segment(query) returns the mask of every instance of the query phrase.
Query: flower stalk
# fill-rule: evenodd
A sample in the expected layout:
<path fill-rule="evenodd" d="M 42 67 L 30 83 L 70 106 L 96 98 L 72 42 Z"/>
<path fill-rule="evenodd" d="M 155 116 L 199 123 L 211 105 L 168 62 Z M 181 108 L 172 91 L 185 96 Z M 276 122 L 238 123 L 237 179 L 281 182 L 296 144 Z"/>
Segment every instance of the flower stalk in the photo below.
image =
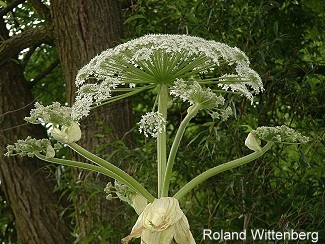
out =
<path fill-rule="evenodd" d="M 163 178 L 165 174 L 166 168 L 167 146 L 166 133 L 166 129 L 165 129 L 158 133 L 157 140 L 157 158 L 158 180 L 158 199 L 162 196 L 163 186 Z M 158 113 L 160 113 L 165 120 L 166 122 L 167 117 L 167 113 L 168 93 L 168 89 L 167 85 L 163 84 L 161 84 L 159 88 L 158 101 Z"/>
<path fill-rule="evenodd" d="M 217 166 L 207 170 L 194 178 L 179 190 L 173 197 L 179 200 L 180 199 L 190 191 L 198 185 L 209 178 L 216 175 L 220 173 L 234 168 L 243 165 L 256 159 L 260 157 L 273 146 L 274 142 L 270 141 L 260 150 L 240 158 L 228 162 Z"/>
<path fill-rule="evenodd" d="M 137 181 L 132 177 L 129 175 L 124 171 L 114 165 L 99 157 L 93 154 L 75 143 L 70 143 L 72 144 L 68 144 L 69 147 L 79 154 L 85 158 L 98 165 L 108 170 L 113 173 L 113 174 L 118 176 L 118 178 L 112 177 L 118 180 L 122 179 L 121 183 L 122 182 L 128 186 L 133 189 L 138 193 L 145 197 L 149 202 L 152 202 L 155 198 Z"/>
<path fill-rule="evenodd" d="M 179 147 L 180 143 L 185 131 L 187 126 L 190 121 L 197 113 L 201 108 L 201 104 L 197 104 L 190 107 L 189 106 L 188 112 L 186 116 L 181 123 L 178 129 L 172 145 L 171 148 L 168 159 L 165 173 L 164 178 L 164 182 L 163 186 L 162 197 L 167 197 L 169 188 L 170 180 L 175 159 L 177 151 Z"/>

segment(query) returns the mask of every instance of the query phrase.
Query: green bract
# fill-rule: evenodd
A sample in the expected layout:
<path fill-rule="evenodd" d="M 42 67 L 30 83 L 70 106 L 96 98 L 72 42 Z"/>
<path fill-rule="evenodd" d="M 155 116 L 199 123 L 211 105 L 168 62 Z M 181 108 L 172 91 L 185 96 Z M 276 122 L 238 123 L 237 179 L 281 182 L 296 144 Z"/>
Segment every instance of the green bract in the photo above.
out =
<path fill-rule="evenodd" d="M 254 132 L 250 132 L 247 137 L 245 141 L 245 145 L 251 150 L 256 151 L 260 151 L 261 149 L 261 141 Z"/>

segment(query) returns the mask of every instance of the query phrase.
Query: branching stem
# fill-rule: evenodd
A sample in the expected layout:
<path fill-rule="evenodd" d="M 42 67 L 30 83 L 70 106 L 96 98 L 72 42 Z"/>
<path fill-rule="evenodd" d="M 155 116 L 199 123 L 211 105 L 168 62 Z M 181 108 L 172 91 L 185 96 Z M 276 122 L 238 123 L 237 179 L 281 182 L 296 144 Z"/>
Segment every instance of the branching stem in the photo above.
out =
<path fill-rule="evenodd" d="M 143 196 L 150 202 L 152 202 L 155 198 L 137 181 L 135 179 L 119 168 L 103 159 L 93 154 L 75 143 L 68 144 L 68 146 L 82 156 L 94 163 L 108 170 L 114 174 L 118 176 L 119 179 L 123 179 L 122 183 L 123 183 L 135 190 L 135 191 Z"/>
<path fill-rule="evenodd" d="M 263 155 L 263 154 L 271 148 L 274 143 L 270 141 L 260 150 L 250 154 L 238 159 L 230 161 L 226 163 L 219 165 L 204 172 L 193 179 L 180 189 L 173 197 L 179 200 L 181 198 L 185 195 L 191 190 L 198 185 L 209 178 L 220 173 L 247 163 L 252 161 Z"/>
<path fill-rule="evenodd" d="M 175 159 L 178 148 L 179 148 L 180 142 L 182 138 L 187 126 L 190 121 L 197 113 L 200 109 L 201 108 L 200 104 L 197 104 L 190 107 L 186 116 L 181 123 L 178 129 L 172 145 L 167 163 L 166 171 L 164 177 L 164 181 L 162 195 L 163 197 L 167 197 L 169 188 L 170 180 Z"/>
<path fill-rule="evenodd" d="M 157 156 L 158 178 L 158 199 L 162 196 L 163 180 L 165 174 L 166 166 L 166 155 L 167 157 L 166 148 L 166 130 L 164 130 L 160 133 L 158 133 L 157 140 Z M 159 88 L 158 101 L 158 112 L 162 115 L 165 120 L 167 120 L 167 111 L 168 93 L 168 89 L 166 84 L 161 84 Z"/>

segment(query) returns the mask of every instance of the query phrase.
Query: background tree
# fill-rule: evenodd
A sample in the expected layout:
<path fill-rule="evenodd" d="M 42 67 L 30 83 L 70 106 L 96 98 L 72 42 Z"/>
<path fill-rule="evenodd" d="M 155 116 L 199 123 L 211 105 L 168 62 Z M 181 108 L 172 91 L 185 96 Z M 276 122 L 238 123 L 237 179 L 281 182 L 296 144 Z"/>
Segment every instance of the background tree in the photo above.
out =
<path fill-rule="evenodd" d="M 42 128 L 35 128 L 26 124 L 22 119 L 24 116 L 28 115 L 33 100 L 32 95 L 23 74 L 22 66 L 13 60 L 3 60 L 0 70 L 1 84 L 0 89 L 1 97 L 0 101 L 1 121 L 0 126 L 1 130 L 0 151 L 0 164 L 1 186 L 4 190 L 5 195 L 15 218 L 15 227 L 17 231 L 18 239 L 23 243 L 37 243 L 41 242 L 50 243 L 67 243 L 71 241 L 68 227 L 60 217 L 55 205 L 58 198 L 53 192 L 54 184 L 48 178 L 49 170 L 45 168 L 44 164 L 35 159 L 31 160 L 21 158 L 17 158 L 9 160 L 4 155 L 6 144 L 31 134 L 37 137 L 43 136 L 47 132 Z M 0 21 L 0 35 L 3 42 L 8 41 L 9 37 L 3 21 Z"/>
<path fill-rule="evenodd" d="M 121 11 L 118 1 L 89 1 L 81 3 L 79 0 L 74 1 L 54 0 L 51 4 L 54 28 L 54 32 L 56 37 L 56 47 L 59 54 L 67 91 L 67 100 L 70 105 L 72 103 L 75 95 L 75 77 L 78 70 L 100 52 L 119 43 L 123 35 Z M 132 114 L 128 100 L 124 100 L 96 111 L 91 117 L 82 123 L 83 137 L 81 144 L 89 150 L 93 151 L 97 150 L 98 154 L 108 154 L 111 150 L 110 146 L 103 147 L 98 151 L 98 145 L 120 139 L 124 136 L 127 131 L 131 129 L 132 118 Z M 117 210 L 112 201 L 110 205 L 102 194 L 94 196 L 93 192 L 94 188 L 90 188 L 88 193 L 85 187 L 80 186 L 80 190 L 76 195 L 78 199 L 74 202 L 79 206 L 77 213 L 77 234 L 80 235 L 81 241 L 85 238 L 88 232 L 92 232 L 95 239 L 99 236 L 103 236 L 102 230 L 114 226 L 117 228 L 119 222 L 117 218 L 113 218 L 111 213 Z M 93 175 L 88 172 L 81 172 L 77 169 L 74 173 L 75 177 L 75 182 L 86 181 L 88 185 L 91 184 L 98 188 L 98 185 L 93 182 L 100 182 L 99 184 L 103 189 L 108 181 L 107 177 Z M 130 144 L 131 137 L 125 137 L 126 143 Z M 122 239 L 119 235 L 116 241 Z M 87 237 L 91 238 L 92 234 Z M 109 131 L 105 130 L 107 127 Z"/>
<path fill-rule="evenodd" d="M 71 104 L 75 95 L 74 78 L 78 69 L 101 51 L 117 44 L 123 36 L 121 14 L 119 3 L 115 1 L 105 1 L 99 0 L 90 2 L 53 0 L 50 5 L 40 1 L 31 1 L 27 4 L 22 1 L 8 1 L 7 5 L 2 9 L 2 16 L 7 27 L 14 35 L 1 45 L 2 64 L 10 58 L 14 58 L 25 48 L 29 48 L 23 59 L 19 58 L 14 62 L 23 63 L 27 76 L 33 76 L 32 81 L 26 83 L 22 76 L 18 87 L 27 89 L 19 96 L 24 99 L 24 94 L 30 92 L 28 85 L 32 87 L 34 94 L 46 97 L 43 92 L 47 90 L 54 96 L 49 99 L 45 98 L 43 102 L 48 103 L 58 99 L 64 101 L 65 97 L 63 93 L 65 85 L 67 94 L 67 102 Z M 94 242 L 100 235 L 100 230 L 106 227 L 102 222 L 110 220 L 112 227 L 120 221 L 112 221 L 111 213 L 113 209 L 104 199 L 102 193 L 99 197 L 88 193 L 82 182 L 87 179 L 88 184 L 96 182 L 102 186 L 107 183 L 107 179 L 79 171 L 73 172 L 74 182 L 78 182 L 79 187 L 84 189 L 76 193 L 74 200 L 77 227 L 75 231 L 78 240 L 85 240 L 86 236 L 90 232 L 95 234 L 87 236 Z M 85 122 L 85 133 L 82 143 L 84 147 L 94 150 L 100 144 L 98 134 L 91 133 L 99 126 L 105 124 L 109 129 L 109 133 L 103 129 L 102 133 L 108 143 L 111 138 L 115 139 L 122 138 L 129 129 L 132 118 L 128 101 L 122 101 L 94 113 L 92 117 Z M 14 178 L 9 182 L 7 176 L 18 174 L 16 168 L 9 167 L 10 161 L 4 158 L 1 165 L 6 167 L 6 171 L 3 170 L 3 185 L 9 200 L 20 197 L 21 202 L 27 202 L 31 199 L 37 200 L 32 193 L 22 189 L 26 194 L 22 195 L 18 192 L 11 191 L 7 189 L 15 189 L 18 185 L 31 187 L 36 184 L 36 176 L 31 183 L 26 179 L 27 183 Z M 11 101 L 3 100 L 2 111 L 6 111 L 10 115 L 15 115 L 16 120 L 23 124 L 22 119 L 27 114 L 19 113 L 9 113 L 13 109 L 17 110 L 25 106 L 28 111 L 32 102 L 32 98 L 19 102 L 13 95 L 20 91 L 12 82 L 10 87 L 9 82 L 16 77 L 9 77 L 2 83 L 16 91 L 3 90 L 4 100 L 7 96 L 12 97 Z M 30 233 L 33 238 L 25 239 L 22 234 L 27 229 L 17 228 L 19 240 L 23 243 L 51 243 L 50 239 L 46 241 L 38 238 L 35 234 L 42 231 L 36 228 Z M 63 73 L 64 81 L 55 81 L 53 76 L 48 79 L 42 79 L 58 64 L 57 55 L 53 54 L 53 47 L 57 51 Z M 51 63 L 43 59 L 43 65 L 47 66 L 45 71 L 33 77 L 37 68 L 37 58 L 42 56 L 42 52 L 49 55 L 48 59 L 53 59 Z M 21 134 L 16 134 L 14 130 L 10 130 L 9 126 L 18 126 L 18 124 L 10 124 L 3 128 L 14 138 L 9 138 L 0 145 L 3 153 L 8 140 L 12 141 L 18 136 L 27 135 L 29 130 Z M 52 233 L 45 233 L 51 236 L 65 236 L 66 240 L 59 240 L 52 243 L 69 243 L 70 236 L 68 231 L 56 233 L 54 227 L 48 227 L 53 229 Z M 55 200 L 49 201 L 45 197 L 42 201 L 30 203 L 42 209 L 51 204 L 53 213 L 58 210 L 54 208 Z M 31 221 L 38 216 L 30 216 L 26 214 L 15 214 L 16 223 L 17 227 L 20 220 Z M 37 184 L 43 189 L 38 192 L 47 192 L 49 196 L 53 195 L 53 187 L 48 187 L 44 184 Z M 21 212 L 21 206 L 17 206 L 10 201 L 10 205 L 16 212 Z M 111 149 L 107 146 L 100 151 L 107 154 Z M 62 225 L 57 219 L 53 218 L 53 224 Z M 51 222 L 50 216 L 45 215 L 45 221 Z M 131 137 L 125 137 L 126 141 L 130 144 Z M 26 165 L 31 171 L 35 165 Z M 11 119 L 4 112 L 5 119 Z M 39 129 L 41 133 L 45 133 L 45 129 Z M 4 65 L 2 69 L 8 69 Z M 44 43 L 51 44 L 45 46 Z M 59 168 L 56 172 L 61 172 Z M 63 228 L 68 226 L 63 224 Z"/>

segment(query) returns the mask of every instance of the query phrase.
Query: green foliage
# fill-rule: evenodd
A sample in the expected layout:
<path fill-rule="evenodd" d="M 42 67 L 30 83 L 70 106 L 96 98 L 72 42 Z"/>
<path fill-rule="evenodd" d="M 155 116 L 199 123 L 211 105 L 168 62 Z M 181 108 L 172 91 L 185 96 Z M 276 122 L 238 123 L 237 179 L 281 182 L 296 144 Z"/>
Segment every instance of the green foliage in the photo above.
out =
<path fill-rule="evenodd" d="M 231 105 L 236 116 L 225 124 L 206 123 L 208 118 L 203 113 L 194 120 L 187 132 L 181 146 L 182 150 L 177 154 L 172 192 L 177 192 L 176 185 L 182 185 L 206 169 L 243 155 L 249 151 L 244 147 L 245 131 L 239 126 L 247 124 L 253 126 L 286 124 L 299 130 L 312 138 L 310 144 L 303 146 L 280 146 L 267 155 L 255 162 L 219 175 L 209 180 L 182 200 L 182 206 L 189 220 L 194 237 L 200 240 L 203 228 L 239 231 L 246 228 L 288 229 L 321 231 L 324 242 L 324 227 L 325 133 L 325 81 L 325 43 L 325 20 L 324 1 L 320 0 L 291 1 L 287 0 L 270 1 L 236 0 L 230 1 L 176 0 L 135 0 L 131 8 L 125 9 L 126 40 L 150 33 L 183 33 L 223 42 L 241 48 L 250 59 L 253 67 L 262 77 L 266 90 L 251 107 L 244 99 L 233 99 Z M 64 89 L 61 69 L 57 67 L 49 74 L 35 83 L 31 81 L 47 67 L 54 63 L 57 57 L 52 47 L 44 45 L 36 49 L 25 64 L 25 74 L 31 85 L 35 96 L 46 104 L 56 101 L 65 102 Z M 125 166 L 131 174 L 140 175 L 139 180 L 153 193 L 156 172 L 155 143 L 140 136 L 135 127 L 134 134 L 139 145 L 144 145 L 131 151 L 121 142 L 114 144 L 113 155 L 120 159 L 119 164 Z M 89 197 L 99 194 L 104 196 L 102 190 L 104 186 L 88 186 L 80 190 L 70 177 L 68 172 L 64 172 L 66 179 L 61 174 L 58 178 L 62 197 L 67 197 L 73 204 L 81 191 L 89 193 Z M 7 204 L 1 199 L 1 216 L 9 216 L 1 219 L 2 240 L 9 244 L 15 237 L 8 233 L 14 228 Z M 8 22 L 16 33 L 15 23 L 30 26 L 30 9 L 21 9 L 8 17 Z M 154 102 L 149 94 L 133 98 L 134 111 L 143 113 L 149 111 Z M 90 234 L 88 242 L 101 238 L 108 240 L 112 235 L 112 229 L 108 222 L 100 226 Z M 167 126 L 172 138 L 186 112 L 180 113 L 171 111 Z M 134 215 L 131 208 L 123 206 L 116 217 L 124 219 Z M 122 237 L 134 223 L 135 219 L 128 222 L 117 236 Z M 72 220 L 77 215 L 71 204 L 68 209 L 61 211 L 69 214 Z M 98 146 L 99 154 L 106 146 L 113 146 L 104 144 Z M 82 211 L 88 211 L 85 205 Z M 33 18 L 38 18 L 33 12 Z"/>
<path fill-rule="evenodd" d="M 254 69 L 261 74 L 266 90 L 251 108 L 244 99 L 232 101 L 236 117 L 225 124 L 203 123 L 209 120 L 203 115 L 198 117 L 187 131 L 186 138 L 176 159 L 173 191 L 177 191 L 176 185 L 183 184 L 206 169 L 245 154 L 244 141 L 246 135 L 239 125 L 249 124 L 253 126 L 286 124 L 299 129 L 311 138 L 311 143 L 304 147 L 286 146 L 275 148 L 272 154 L 267 155 L 253 163 L 217 176 L 203 184 L 183 201 L 183 207 L 188 211 L 187 215 L 194 235 L 198 242 L 202 236 L 202 228 L 209 228 L 214 230 L 223 229 L 240 231 L 244 228 L 290 229 L 320 231 L 320 237 L 324 239 L 323 219 L 324 213 L 324 157 L 325 112 L 323 102 L 325 98 L 324 45 L 325 23 L 323 1 L 318 0 L 308 1 L 246 1 L 239 0 L 231 1 L 142 1 L 138 0 L 127 12 L 130 16 L 125 23 L 130 36 L 139 36 L 149 33 L 185 33 L 219 41 L 238 46 L 249 56 Z M 177 128 L 183 115 L 179 113 L 172 113 L 168 119 L 170 128 Z M 145 103 L 151 103 L 150 98 L 137 97 Z"/>
<path fill-rule="evenodd" d="M 34 96 L 45 105 L 50 105 L 54 100 L 65 104 L 66 98 L 66 92 L 63 75 L 59 63 L 59 59 L 55 50 L 52 46 L 46 45 L 41 45 L 34 50 L 28 60 L 24 59 L 25 65 L 25 76 L 32 90 Z M 28 56 L 26 52 L 25 57 Z"/>

